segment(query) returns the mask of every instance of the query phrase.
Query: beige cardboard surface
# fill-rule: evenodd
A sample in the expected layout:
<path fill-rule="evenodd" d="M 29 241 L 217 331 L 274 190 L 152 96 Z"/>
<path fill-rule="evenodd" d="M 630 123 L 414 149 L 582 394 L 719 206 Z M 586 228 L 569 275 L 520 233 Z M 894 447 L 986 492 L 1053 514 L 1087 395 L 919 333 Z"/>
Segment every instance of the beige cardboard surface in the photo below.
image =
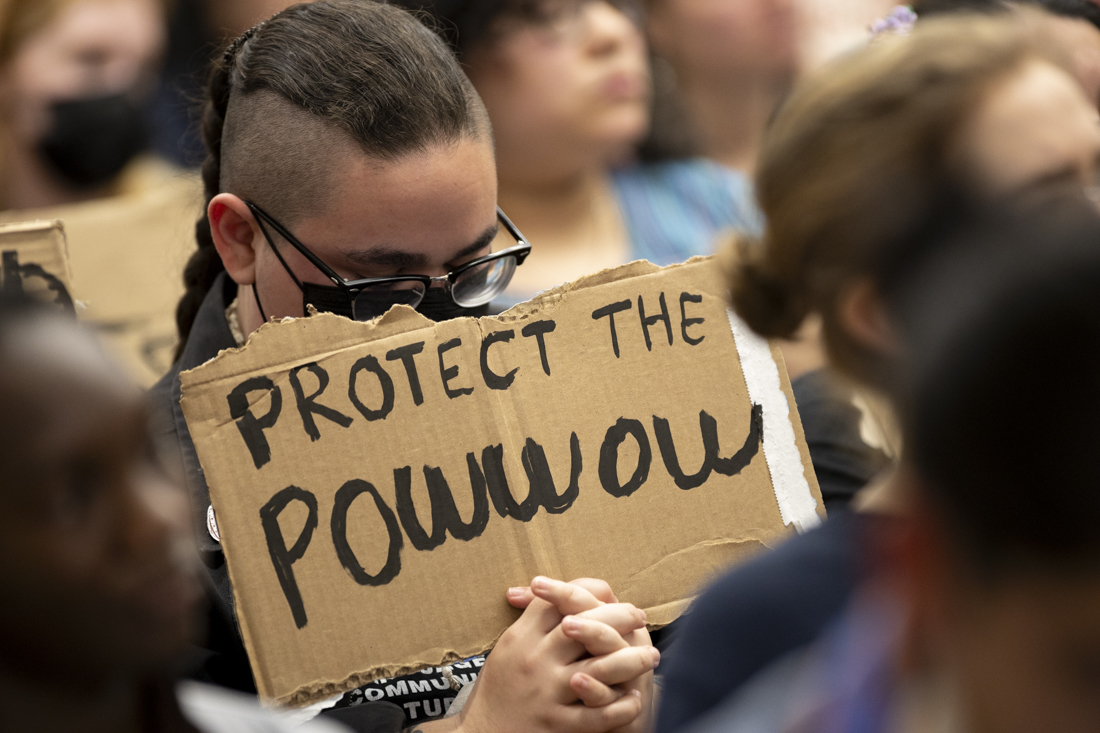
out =
<path fill-rule="evenodd" d="M 72 307 L 72 277 L 64 229 L 60 221 L 32 221 L 9 224 L 0 224 L 0 282 L 6 287 L 15 282 L 26 292 L 39 295 L 44 299 L 68 307 Z"/>
<path fill-rule="evenodd" d="M 33 219 L 62 220 L 67 237 L 74 298 L 79 301 L 78 316 L 95 327 L 107 344 L 142 385 L 151 385 L 171 366 L 176 340 L 174 310 L 183 292 L 182 276 L 184 264 L 195 248 L 194 226 L 202 207 L 201 188 L 197 178 L 187 173 L 159 174 L 141 191 L 92 202 L 27 211 L 0 212 L 0 221 L 21 221 Z"/>
<path fill-rule="evenodd" d="M 505 603 L 504 591 L 541 573 L 559 578 L 600 577 L 661 625 L 676 617 L 705 582 L 722 569 L 788 537 L 776 495 L 802 500 L 804 527 L 824 514 L 780 356 L 764 342 L 752 373 L 771 370 L 782 415 L 764 413 L 750 402 L 725 304 L 723 281 L 711 259 L 666 268 L 638 262 L 552 291 L 496 317 L 432 323 L 408 308 L 396 308 L 373 324 L 324 315 L 263 326 L 246 345 L 182 375 L 184 410 L 210 489 L 235 591 L 238 617 L 262 697 L 299 705 L 373 680 L 487 650 L 518 614 Z M 793 465 L 779 466 L 780 451 L 766 453 L 762 425 L 785 419 Z M 769 465 L 796 477 L 796 489 L 773 487 Z"/>

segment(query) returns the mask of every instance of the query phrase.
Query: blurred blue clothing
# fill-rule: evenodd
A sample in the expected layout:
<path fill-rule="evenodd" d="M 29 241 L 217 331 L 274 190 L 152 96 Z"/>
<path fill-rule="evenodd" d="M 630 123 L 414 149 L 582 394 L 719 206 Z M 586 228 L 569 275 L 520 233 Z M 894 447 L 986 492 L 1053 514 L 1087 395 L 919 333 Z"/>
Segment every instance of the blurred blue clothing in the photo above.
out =
<path fill-rule="evenodd" d="M 678 621 L 673 643 L 661 661 L 662 693 L 656 728 L 657 733 L 672 733 L 686 728 L 738 692 L 753 677 L 787 655 L 810 644 L 823 633 L 849 602 L 860 575 L 859 553 L 861 524 L 870 518 L 841 510 L 819 527 L 795 537 L 724 576 L 698 597 L 688 614 Z"/>
<path fill-rule="evenodd" d="M 836 511 L 844 511 L 855 494 L 891 465 L 891 459 L 881 451 L 866 444 L 861 433 L 862 414 L 854 403 L 855 393 L 850 383 L 830 367 L 809 371 L 792 381 L 792 389 L 802 424 L 807 445 L 828 515 L 832 517 Z"/>
<path fill-rule="evenodd" d="M 848 515 L 846 507 L 853 496 L 891 463 L 885 455 L 864 443 L 860 431 L 861 412 L 852 403 L 853 390 L 829 368 L 807 372 L 791 383 L 802 422 L 806 442 L 830 519 L 822 527 L 797 537 L 733 570 L 703 593 L 686 615 L 669 626 L 659 644 L 664 656 L 661 666 L 663 678 L 661 707 L 658 714 L 657 733 L 676 732 L 732 696 L 758 672 L 817 637 L 843 608 L 859 578 L 859 535 L 868 517 Z"/>
<path fill-rule="evenodd" d="M 744 174 L 703 158 L 694 158 L 628 166 L 612 172 L 612 185 L 628 235 L 630 248 L 625 262 L 647 260 L 660 266 L 675 264 L 697 256 L 713 255 L 718 237 L 725 232 L 737 232 L 755 236 L 763 232 L 764 219 L 756 204 L 752 181 Z M 496 314 L 534 297 L 538 293 L 509 291 L 494 299 L 490 312 Z"/>
<path fill-rule="evenodd" d="M 895 720 L 901 685 L 897 673 L 897 655 L 905 617 L 895 600 L 886 594 L 872 591 L 861 591 L 820 640 L 779 660 L 757 675 L 734 696 L 687 728 L 686 733 L 889 733 Z"/>
<path fill-rule="evenodd" d="M 717 236 L 726 230 L 758 235 L 763 231 L 763 217 L 757 206 L 751 180 L 744 174 L 703 158 L 695 158 L 629 166 L 613 172 L 612 181 L 631 243 L 631 259 L 645 259 L 662 266 L 684 261 L 692 256 L 713 254 Z"/>

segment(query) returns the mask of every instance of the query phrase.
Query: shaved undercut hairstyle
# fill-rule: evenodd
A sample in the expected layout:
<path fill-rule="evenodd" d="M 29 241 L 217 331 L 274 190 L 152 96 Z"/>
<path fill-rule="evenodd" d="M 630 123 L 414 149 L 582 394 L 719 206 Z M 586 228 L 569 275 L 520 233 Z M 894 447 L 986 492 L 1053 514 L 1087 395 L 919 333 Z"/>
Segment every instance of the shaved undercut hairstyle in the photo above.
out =
<path fill-rule="evenodd" d="M 206 206 L 196 226 L 197 249 L 184 269 L 185 292 L 175 313 L 180 339 L 176 358 L 182 353 L 200 305 L 224 267 L 214 245 L 206 209 L 214 196 L 225 191 L 261 205 L 288 225 L 310 212 L 324 212 L 331 188 L 333 167 L 355 152 L 385 162 L 466 139 L 490 139 L 489 121 L 483 105 L 446 43 L 404 9 L 372 0 L 321 0 L 292 6 L 237 38 L 212 70 L 201 126 L 208 154 L 202 169 Z"/>

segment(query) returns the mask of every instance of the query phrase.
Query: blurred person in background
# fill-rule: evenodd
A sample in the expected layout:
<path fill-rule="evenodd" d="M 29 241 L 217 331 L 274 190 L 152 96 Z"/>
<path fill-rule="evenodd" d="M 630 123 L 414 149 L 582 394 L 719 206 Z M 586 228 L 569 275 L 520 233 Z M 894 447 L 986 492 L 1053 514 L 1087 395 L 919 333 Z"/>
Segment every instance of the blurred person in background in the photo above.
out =
<path fill-rule="evenodd" d="M 148 410 L 144 399 L 90 334 L 68 318 L 6 291 L 0 294 L 0 472 L 0 496 L 5 510 L 0 513 L 0 730 L 10 733 L 81 730 L 90 733 L 225 733 L 246 730 L 262 733 L 286 733 L 292 726 L 252 703 L 198 683 L 175 685 L 198 629 L 201 592 L 188 517 L 186 493 L 161 465 L 147 430 Z M 297 730 L 336 733 L 342 726 L 311 724 Z"/>
<path fill-rule="evenodd" d="M 1084 96 L 1054 42 L 1036 31 L 1037 11 L 1026 18 L 963 16 L 921 22 L 910 37 L 884 36 L 869 47 L 833 62 L 799 84 L 767 133 L 758 174 L 759 197 L 768 222 L 762 245 L 745 240 L 731 285 L 734 307 L 749 326 L 766 337 L 790 337 L 811 313 L 819 313 L 831 368 L 809 372 L 792 385 L 830 520 L 724 577 L 695 602 L 666 657 L 658 733 L 677 730 L 714 706 L 774 660 L 811 642 L 847 601 L 859 575 L 858 534 L 869 512 L 852 515 L 842 510 L 857 492 L 898 456 L 901 448 L 891 409 L 881 394 L 890 377 L 891 327 L 881 302 L 890 286 L 875 275 L 879 256 L 896 242 L 930 236 L 938 221 L 948 221 L 961 209 L 1058 181 L 1079 187 L 1092 186 L 1100 143 L 1097 111 Z"/>
<path fill-rule="evenodd" d="M 194 100 L 202 98 L 207 71 L 215 56 L 223 51 L 228 42 L 255 24 L 293 4 L 293 0 L 172 0 L 168 28 L 168 42 L 164 66 L 155 99 L 153 149 L 167 159 L 187 168 L 199 168 L 205 154 L 200 132 L 200 112 Z"/>
<path fill-rule="evenodd" d="M 830 4 L 829 25 L 816 18 L 808 24 L 803 16 L 822 3 L 810 5 L 804 0 L 648 0 L 646 29 L 651 48 L 654 85 L 651 131 L 638 150 L 650 175 L 701 178 L 694 170 L 707 171 L 708 177 L 700 182 L 700 198 L 725 197 L 740 211 L 746 211 L 756 234 L 761 226 L 752 184 L 762 138 L 775 109 L 788 92 L 803 64 L 804 46 L 818 46 L 819 35 L 832 36 L 838 23 L 844 33 L 851 31 L 851 15 L 873 17 L 873 11 L 848 1 Z M 812 319 L 798 335 L 785 343 L 785 357 L 791 379 L 820 366 L 819 325 Z M 867 23 L 856 23 L 861 30 Z"/>
<path fill-rule="evenodd" d="M 163 164 L 142 155 L 149 143 L 148 108 L 165 43 L 165 0 L 8 0 L 0 5 L 0 210 L 41 208 L 90 200 L 150 187 L 168 174 Z"/>
<path fill-rule="evenodd" d="M 764 128 L 799 71 L 799 50 L 797 0 L 649 0 L 646 26 L 653 51 L 656 94 L 653 133 L 643 148 L 643 155 L 655 159 L 702 156 L 750 177 L 754 171 Z"/>
<path fill-rule="evenodd" d="M 526 266 L 517 272 L 502 305 L 510 304 L 567 281 L 639 258 L 665 265 L 712 252 L 715 234 L 727 227 L 743 230 L 753 227 L 754 212 L 743 185 L 737 192 L 715 185 L 720 180 L 705 162 L 690 163 L 674 171 L 654 171 L 630 165 L 635 147 L 648 131 L 650 82 L 639 7 L 630 0 L 616 3 L 596 0 L 476 0 L 472 2 L 400 0 L 409 9 L 426 11 L 455 49 L 489 113 L 494 133 L 501 205 L 535 245 Z"/>
<path fill-rule="evenodd" d="M 1046 10 L 1052 15 L 1045 22 L 1050 32 L 1058 37 L 1072 63 L 1076 75 L 1089 99 L 1100 105 L 1100 6 L 1092 0 L 917 0 L 911 5 L 919 18 L 926 18 L 945 13 L 966 12 L 1001 13 L 1028 6 L 1037 6 Z"/>
<path fill-rule="evenodd" d="M 1100 380 L 1094 367 L 1100 355 L 1100 222 L 1094 205 L 1079 194 L 1018 211 L 999 210 L 935 243 L 917 263 L 903 254 L 884 269 L 883 277 L 905 280 L 889 307 L 897 339 L 897 400 L 904 418 L 907 454 L 891 485 L 893 506 L 890 518 L 862 538 L 866 575 L 841 615 L 813 647 L 770 665 L 724 706 L 690 729 L 694 733 L 838 732 L 1081 733 L 1100 730 L 1100 492 L 1100 470 L 1092 455 L 1100 434 Z"/>
<path fill-rule="evenodd" d="M 867 0 L 863 3 L 807 0 L 748 0 L 734 3 L 717 0 L 649 0 L 646 27 L 653 54 L 655 100 L 651 133 L 640 149 L 644 160 L 657 161 L 704 156 L 736 171 L 752 176 L 765 126 L 797 75 L 811 71 L 837 52 L 863 42 L 871 19 L 885 14 L 893 2 Z M 1000 12 L 1022 4 L 1039 5 L 1057 17 L 1048 21 L 1071 51 L 1077 72 L 1090 99 L 1100 100 L 1100 8 L 1091 0 L 918 0 L 911 5 L 920 17 L 953 11 Z M 844 37 L 830 40 L 818 37 L 822 35 Z"/>

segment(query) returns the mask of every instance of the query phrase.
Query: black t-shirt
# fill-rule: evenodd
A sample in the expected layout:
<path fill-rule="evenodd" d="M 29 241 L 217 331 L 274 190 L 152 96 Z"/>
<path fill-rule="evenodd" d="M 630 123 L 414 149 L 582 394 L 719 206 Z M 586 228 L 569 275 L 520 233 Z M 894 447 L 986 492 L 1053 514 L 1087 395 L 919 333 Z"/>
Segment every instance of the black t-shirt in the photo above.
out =
<path fill-rule="evenodd" d="M 820 487 L 827 512 L 831 515 L 838 509 L 846 509 L 852 497 L 875 477 L 890 465 L 890 459 L 880 451 L 864 443 L 860 429 L 862 414 L 853 403 L 853 390 L 831 369 L 825 368 L 806 373 L 792 382 L 792 389 L 801 420 L 811 459 Z"/>

